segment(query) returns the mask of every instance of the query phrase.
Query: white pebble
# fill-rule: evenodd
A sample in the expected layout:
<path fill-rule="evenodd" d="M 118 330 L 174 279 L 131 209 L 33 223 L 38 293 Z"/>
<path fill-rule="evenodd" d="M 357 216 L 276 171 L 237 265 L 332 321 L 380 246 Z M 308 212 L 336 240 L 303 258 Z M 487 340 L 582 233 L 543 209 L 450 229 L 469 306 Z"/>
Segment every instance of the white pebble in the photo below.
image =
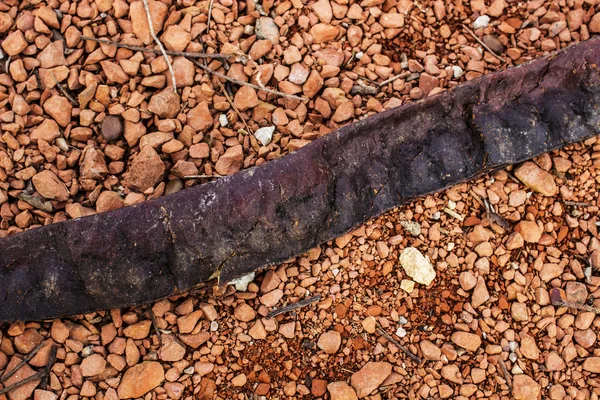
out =
<path fill-rule="evenodd" d="M 398 321 L 399 323 L 399 324 L 403 325 L 407 323 L 408 322 L 406 318 L 404 316 L 400 316 Z"/>
<path fill-rule="evenodd" d="M 464 73 L 463 69 L 459 66 L 452 66 L 453 72 L 453 77 L 456 79 L 460 78 Z"/>
<path fill-rule="evenodd" d="M 191 366 L 183 370 L 184 373 L 190 375 L 192 375 L 195 371 L 194 366 Z"/>
<path fill-rule="evenodd" d="M 478 29 L 487 27 L 490 21 L 490 17 L 486 15 L 482 15 L 477 18 L 473 24 L 473 29 Z"/>
<path fill-rule="evenodd" d="M 404 328 L 400 327 L 399 327 L 396 332 L 396 335 L 401 338 L 405 337 L 407 334 L 406 330 Z"/>
<path fill-rule="evenodd" d="M 228 282 L 229 285 L 234 285 L 237 291 L 246 291 L 249 284 L 249 283 L 254 282 L 253 281 L 255 277 L 255 271 L 250 273 L 242 276 L 232 280 L 232 281 Z"/>
<path fill-rule="evenodd" d="M 268 127 L 265 127 L 261 128 L 254 132 L 254 135 L 259 142 L 264 146 L 267 146 L 271 141 L 276 128 L 274 127 L 276 126 L 272 126 Z"/>
<path fill-rule="evenodd" d="M 214 332 L 218 330 L 219 326 L 217 322 L 216 321 L 212 321 L 210 324 L 210 331 Z"/>
<path fill-rule="evenodd" d="M 516 375 L 523 374 L 523 370 L 520 368 L 518 364 L 515 364 L 511 371 L 513 375 Z"/>
<path fill-rule="evenodd" d="M 227 126 L 229 122 L 227 118 L 226 114 L 220 114 L 219 117 L 219 122 L 222 127 L 226 127 Z"/>

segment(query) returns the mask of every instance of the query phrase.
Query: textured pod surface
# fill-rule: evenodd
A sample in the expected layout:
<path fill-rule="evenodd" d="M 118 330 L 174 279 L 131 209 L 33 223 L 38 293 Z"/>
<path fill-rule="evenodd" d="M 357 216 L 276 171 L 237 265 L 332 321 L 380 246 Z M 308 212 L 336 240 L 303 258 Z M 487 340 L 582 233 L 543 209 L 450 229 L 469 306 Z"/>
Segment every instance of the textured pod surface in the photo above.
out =
<path fill-rule="evenodd" d="M 342 234 L 368 219 L 418 196 L 439 190 L 505 165 L 515 163 L 600 133 L 600 40 L 594 39 L 523 66 L 470 81 L 452 90 L 419 102 L 393 109 L 352 124 L 311 143 L 293 154 L 220 180 L 130 207 L 32 230 L 0 240 L 0 320 L 33 320 L 141 304 L 190 289 L 215 277 L 222 283 L 265 265 L 278 263 Z"/>

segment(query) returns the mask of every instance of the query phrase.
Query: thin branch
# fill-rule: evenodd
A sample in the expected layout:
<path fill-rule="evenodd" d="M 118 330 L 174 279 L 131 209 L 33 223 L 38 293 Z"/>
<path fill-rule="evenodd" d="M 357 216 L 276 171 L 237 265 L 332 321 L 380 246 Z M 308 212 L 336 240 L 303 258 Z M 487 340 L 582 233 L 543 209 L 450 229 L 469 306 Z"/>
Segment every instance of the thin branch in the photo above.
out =
<path fill-rule="evenodd" d="M 479 38 L 475 33 L 464 24 L 462 24 L 463 29 L 467 31 L 467 33 L 471 36 L 486 50 L 493 56 L 502 62 L 504 63 L 508 62 L 504 58 L 500 56 L 493 51 L 480 39 Z"/>
<path fill-rule="evenodd" d="M 157 36 L 154 30 L 152 19 L 149 7 L 147 0 L 142 0 L 146 14 L 149 26 L 149 30 L 152 37 L 159 47 L 164 58 L 168 66 L 169 71 L 171 75 L 171 78 L 174 92 L 177 93 L 177 85 L 174 71 L 171 63 L 164 47 L 162 43 Z"/>
<path fill-rule="evenodd" d="M 301 300 L 295 303 L 284 306 L 278 309 L 272 311 L 267 314 L 266 319 L 270 319 L 282 314 L 292 311 L 313 303 L 318 301 L 321 299 L 321 295 L 317 295 L 312 297 Z"/>
<path fill-rule="evenodd" d="M 209 73 L 238 85 L 247 86 L 254 88 L 255 90 L 262 91 L 280 96 L 285 98 L 296 99 L 294 100 L 304 101 L 307 99 L 305 98 L 294 95 L 284 93 L 271 89 L 265 87 L 261 87 L 248 82 L 244 82 L 239 80 L 220 73 L 215 71 L 208 67 L 203 65 L 195 60 L 191 60 L 195 63 L 195 65 Z"/>
<path fill-rule="evenodd" d="M 147 311 L 152 323 L 154 329 L 156 334 L 157 334 L 159 340 L 162 344 L 162 334 L 156 323 L 156 319 L 154 313 L 152 309 L 152 307 L 149 307 Z"/>
<path fill-rule="evenodd" d="M 37 380 L 41 380 L 42 377 L 46 374 L 46 370 L 41 370 L 30 376 L 13 384 L 6 387 L 0 390 L 0 395 L 6 394 L 7 393 L 26 384 Z"/>
<path fill-rule="evenodd" d="M 419 364 L 423 361 L 418 356 L 413 353 L 406 347 L 401 344 L 390 335 L 384 330 L 380 327 L 378 325 L 377 330 L 377 331 L 389 341 L 397 347 L 407 356 L 413 361 L 418 364 Z"/>
<path fill-rule="evenodd" d="M 183 177 L 183 179 L 194 179 L 211 178 L 219 178 L 223 177 L 220 175 L 214 174 L 216 175 L 208 175 L 203 174 L 199 175 L 188 175 Z"/>
<path fill-rule="evenodd" d="M 36 355 L 41 348 L 44 344 L 46 342 L 42 341 L 28 354 L 17 364 L 15 368 L 8 372 L 3 376 L 0 378 L 0 382 L 4 382 L 11 377 L 17 372 Z"/>
<path fill-rule="evenodd" d="M 210 28 L 211 19 L 212 15 L 213 4 L 213 0 L 210 0 L 209 4 L 207 21 L 207 25 L 206 30 L 207 34 L 209 34 Z"/>
<path fill-rule="evenodd" d="M 590 203 L 584 202 L 568 201 L 564 201 L 565 205 L 570 206 L 575 206 L 590 207 L 591 205 Z"/>
<path fill-rule="evenodd" d="M 588 312 L 592 312 L 596 314 L 600 314 L 600 310 L 596 307 L 585 304 L 582 304 L 577 302 L 566 300 L 560 300 L 552 302 L 552 305 L 559 307 L 563 307 L 572 308 L 579 310 Z"/>
<path fill-rule="evenodd" d="M 163 55 L 160 49 L 147 48 L 140 46 L 125 44 L 106 39 L 99 39 L 85 36 L 81 36 L 82 39 L 99 43 L 104 44 L 113 45 L 117 47 L 128 49 L 134 51 L 149 52 Z M 188 58 L 222 59 L 228 59 L 230 56 L 222 54 L 210 54 L 204 53 L 184 52 L 165 50 L 168 55 L 178 56 L 182 56 Z"/>
<path fill-rule="evenodd" d="M 79 102 L 76 101 L 62 86 L 55 76 L 53 72 L 51 72 L 51 74 L 56 85 L 61 92 L 74 106 L 78 107 L 80 106 Z"/>
<path fill-rule="evenodd" d="M 512 381 L 511 376 L 503 360 L 499 355 L 496 362 L 500 365 L 500 369 L 505 380 L 510 391 L 512 391 Z"/>
<path fill-rule="evenodd" d="M 57 346 L 53 345 L 52 346 L 50 350 L 50 353 L 48 362 L 44 369 L 44 374 L 40 383 L 40 387 L 44 390 L 46 390 L 51 370 L 56 360 L 57 352 Z"/>
<path fill-rule="evenodd" d="M 235 105 L 229 94 L 223 84 L 219 81 L 218 82 L 218 83 L 221 89 L 227 100 L 238 116 L 241 119 L 245 126 L 247 131 L 249 134 L 253 134 L 253 132 L 250 128 L 245 119 L 239 110 Z"/>
<path fill-rule="evenodd" d="M 390 78 L 378 84 L 379 88 L 380 87 L 384 86 L 398 79 L 402 79 L 410 75 L 411 73 L 408 71 L 404 71 L 406 72 L 401 73 Z"/>

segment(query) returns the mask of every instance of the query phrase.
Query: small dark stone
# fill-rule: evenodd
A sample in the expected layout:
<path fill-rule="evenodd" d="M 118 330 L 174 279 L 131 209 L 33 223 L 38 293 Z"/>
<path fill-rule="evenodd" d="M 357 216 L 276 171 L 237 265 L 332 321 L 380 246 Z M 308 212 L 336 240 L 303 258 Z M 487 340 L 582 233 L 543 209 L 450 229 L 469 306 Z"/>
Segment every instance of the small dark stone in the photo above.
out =
<path fill-rule="evenodd" d="M 122 135 L 123 131 L 123 124 L 120 117 L 116 116 L 108 115 L 110 116 L 106 116 L 102 123 L 101 127 L 101 131 L 102 135 L 108 142 L 112 142 L 118 139 Z"/>
<path fill-rule="evenodd" d="M 483 42 L 495 53 L 499 55 L 503 53 L 504 51 L 504 47 L 503 45 L 496 36 L 492 35 L 487 35 L 482 38 Z"/>

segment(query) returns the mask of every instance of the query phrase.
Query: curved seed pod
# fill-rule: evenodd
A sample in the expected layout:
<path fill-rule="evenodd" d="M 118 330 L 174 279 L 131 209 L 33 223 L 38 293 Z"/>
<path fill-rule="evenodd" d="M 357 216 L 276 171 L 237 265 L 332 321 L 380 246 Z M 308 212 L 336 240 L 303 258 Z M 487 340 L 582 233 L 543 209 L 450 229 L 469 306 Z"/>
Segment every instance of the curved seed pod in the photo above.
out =
<path fill-rule="evenodd" d="M 144 303 L 187 290 L 214 278 L 223 283 L 262 266 L 280 262 L 344 233 L 367 219 L 424 194 L 434 192 L 508 164 L 515 163 L 600 133 L 600 40 L 594 39 L 529 64 L 467 82 L 453 90 L 361 120 L 317 140 L 288 156 L 216 181 L 130 207 L 32 230 L 0 240 L 0 320 L 40 319 Z"/>

